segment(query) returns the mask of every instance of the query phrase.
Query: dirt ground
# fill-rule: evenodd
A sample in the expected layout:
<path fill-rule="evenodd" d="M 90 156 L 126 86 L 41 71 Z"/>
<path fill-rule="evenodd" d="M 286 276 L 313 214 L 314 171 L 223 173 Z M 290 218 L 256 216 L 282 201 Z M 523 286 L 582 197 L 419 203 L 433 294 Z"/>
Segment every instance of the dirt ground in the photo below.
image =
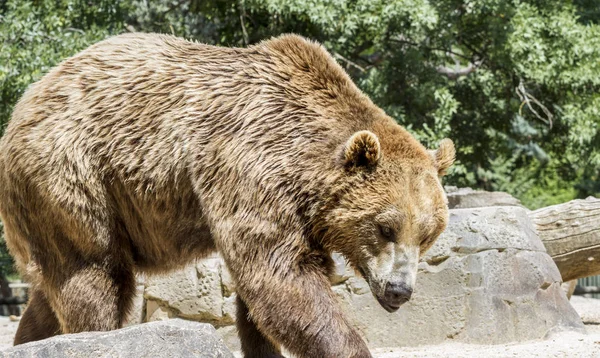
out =
<path fill-rule="evenodd" d="M 587 334 L 571 332 L 563 332 L 551 335 L 548 339 L 501 345 L 480 345 L 456 343 L 451 342 L 438 345 L 403 348 L 382 348 L 374 350 L 373 354 L 375 358 L 410 358 L 475 357 L 542 357 L 547 358 L 554 357 L 558 358 L 569 357 L 600 357 L 600 299 L 588 299 L 580 297 L 573 297 L 571 302 L 586 324 Z M 6 317 L 0 317 L 0 350 L 12 346 L 12 341 L 19 322 L 12 322 Z M 240 352 L 235 352 L 235 357 L 241 357 Z"/>
<path fill-rule="evenodd" d="M 542 357 L 546 358 L 553 357 L 559 358 L 584 357 L 600 357 L 600 325 L 586 325 L 589 334 L 582 334 L 571 332 L 565 332 L 554 335 L 551 339 L 525 342 L 516 344 L 494 345 L 477 345 L 454 343 L 447 343 L 440 345 L 409 348 L 376 349 L 373 353 L 376 358 L 399 358 L 412 357 L 416 358 L 469 357 Z"/>
<path fill-rule="evenodd" d="M 4 316 L 0 316 L 0 351 L 7 348 L 12 347 L 12 342 L 18 326 L 18 322 L 11 322 L 8 317 Z"/>

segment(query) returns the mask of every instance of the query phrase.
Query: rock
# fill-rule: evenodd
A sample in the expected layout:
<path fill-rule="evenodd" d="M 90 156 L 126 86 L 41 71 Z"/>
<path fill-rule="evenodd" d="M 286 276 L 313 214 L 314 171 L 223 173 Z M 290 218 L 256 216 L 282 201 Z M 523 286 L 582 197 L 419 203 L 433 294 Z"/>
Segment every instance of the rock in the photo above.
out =
<path fill-rule="evenodd" d="M 222 261 L 218 258 L 212 258 L 199 261 L 196 265 L 190 265 L 183 269 L 167 275 L 147 277 L 144 298 L 149 301 L 155 301 L 161 306 L 167 308 L 179 317 L 207 322 L 231 321 L 228 315 L 224 314 L 225 301 L 223 295 L 221 273 Z"/>
<path fill-rule="evenodd" d="M 167 320 L 171 318 L 176 317 L 176 314 L 167 307 L 160 306 L 158 302 L 149 299 L 146 303 L 146 316 L 145 321 L 147 322 L 162 321 Z"/>
<path fill-rule="evenodd" d="M 229 325 L 216 328 L 218 334 L 223 340 L 228 349 L 232 351 L 232 352 L 236 352 L 241 351 L 241 345 L 238 334 L 237 329 L 235 325 Z"/>
<path fill-rule="evenodd" d="M 454 254 L 466 254 L 495 249 L 500 250 L 511 248 L 521 250 L 537 251 L 546 252 L 544 245 L 538 237 L 534 227 L 527 215 L 527 210 L 519 207 L 486 207 L 467 210 L 450 210 L 450 222 L 448 227 L 435 244 L 427 253 L 424 259 L 431 264 L 435 264 L 444 260 Z"/>
<path fill-rule="evenodd" d="M 370 288 L 368 284 L 365 280 L 360 277 L 352 277 L 346 282 L 346 286 L 349 291 L 356 295 L 359 295 L 368 294 L 371 292 Z"/>
<path fill-rule="evenodd" d="M 504 192 L 497 192 L 477 191 L 470 188 L 466 188 L 446 187 L 447 196 L 450 209 L 458 209 L 494 206 L 522 206 L 519 200 Z"/>
<path fill-rule="evenodd" d="M 227 349 L 212 325 L 176 319 L 166 321 L 147 323 L 107 332 L 89 332 L 56 336 L 51 338 L 14 347 L 0 352 L 0 357 L 35 357 L 39 358 L 52 357 L 86 358 L 91 357 L 109 357 L 113 358 L 122 357 L 192 357 L 215 358 L 233 358 L 233 354 Z"/>
<path fill-rule="evenodd" d="M 236 312 L 236 295 L 234 292 L 232 295 L 228 297 L 224 297 L 223 312 L 223 317 L 221 320 L 221 324 L 234 324 L 235 320 Z"/>
<path fill-rule="evenodd" d="M 437 344 L 449 339 L 466 343 L 495 344 L 544 338 L 548 332 L 566 330 L 585 331 L 581 320 L 570 304 L 560 286 L 561 278 L 555 265 L 533 230 L 524 209 L 519 207 L 487 207 L 483 208 L 451 210 L 449 227 L 433 247 L 422 259 L 413 298 L 395 313 L 389 314 L 381 308 L 370 292 L 357 282 L 363 280 L 355 277 L 348 280 L 345 287 L 338 286 L 334 289 L 344 309 L 358 328 L 370 347 L 412 346 L 426 344 Z"/>
<path fill-rule="evenodd" d="M 227 297 L 231 296 L 235 291 L 235 283 L 228 270 L 224 263 L 222 263 L 221 266 L 221 280 L 223 292 L 223 296 Z"/>
<path fill-rule="evenodd" d="M 577 285 L 577 280 L 569 280 L 571 281 L 563 282 L 561 285 L 561 287 L 565 293 L 568 299 L 572 299 L 571 298 Z"/>
<path fill-rule="evenodd" d="M 133 304 L 130 312 L 124 324 L 124 327 L 142 323 L 144 320 L 145 303 L 143 295 L 144 294 L 145 286 L 143 284 L 136 286 L 136 293 L 133 299 Z"/>
<path fill-rule="evenodd" d="M 335 252 L 331 255 L 334 262 L 334 271 L 331 276 L 330 279 L 331 284 L 334 285 L 342 283 L 354 275 L 354 273 L 352 269 L 346 265 L 346 261 L 344 257 L 340 254 Z"/>
<path fill-rule="evenodd" d="M 16 322 L 20 321 L 22 317 L 21 316 L 11 315 L 10 314 L 9 319 L 12 322 Z"/>

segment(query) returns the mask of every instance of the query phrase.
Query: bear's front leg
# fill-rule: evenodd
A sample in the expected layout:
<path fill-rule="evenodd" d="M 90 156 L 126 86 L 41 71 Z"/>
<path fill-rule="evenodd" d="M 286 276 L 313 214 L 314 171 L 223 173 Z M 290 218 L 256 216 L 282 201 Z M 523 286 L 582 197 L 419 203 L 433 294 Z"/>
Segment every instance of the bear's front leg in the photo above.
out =
<path fill-rule="evenodd" d="M 283 358 L 278 347 L 269 340 L 263 333 L 259 331 L 249 314 L 247 306 L 238 293 L 236 300 L 236 324 L 242 347 L 242 351 L 245 358 Z"/>
<path fill-rule="evenodd" d="M 237 292 L 243 299 L 248 309 L 248 316 L 262 334 L 280 344 L 297 357 L 320 357 L 367 358 L 372 356 L 363 340 L 342 314 L 326 276 L 311 264 L 297 266 L 292 257 L 288 261 L 274 254 L 268 262 L 257 263 L 255 257 L 250 267 L 239 271 L 231 270 L 237 282 Z M 251 347 L 255 342 L 248 342 L 248 336 L 240 332 L 243 347 Z M 256 352 L 244 351 L 245 357 L 254 357 Z"/>

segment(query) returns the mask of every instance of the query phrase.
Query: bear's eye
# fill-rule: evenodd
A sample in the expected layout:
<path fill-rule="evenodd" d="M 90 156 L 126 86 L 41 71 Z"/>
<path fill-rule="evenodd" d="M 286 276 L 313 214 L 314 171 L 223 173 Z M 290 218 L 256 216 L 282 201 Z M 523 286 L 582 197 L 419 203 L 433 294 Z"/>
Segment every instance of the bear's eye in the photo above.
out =
<path fill-rule="evenodd" d="M 382 225 L 380 225 L 380 232 L 382 236 L 386 239 L 390 241 L 394 241 L 394 230 L 388 226 Z"/>

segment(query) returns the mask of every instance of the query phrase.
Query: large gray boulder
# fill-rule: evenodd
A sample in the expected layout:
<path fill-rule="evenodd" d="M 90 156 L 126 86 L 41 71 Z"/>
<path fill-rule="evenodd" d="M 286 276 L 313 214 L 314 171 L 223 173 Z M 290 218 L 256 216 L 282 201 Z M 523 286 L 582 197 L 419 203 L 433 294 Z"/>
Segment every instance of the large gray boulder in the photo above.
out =
<path fill-rule="evenodd" d="M 364 280 L 357 278 L 348 279 L 345 286 L 334 287 L 347 313 L 372 347 L 411 346 L 425 344 L 436 344 L 448 339 L 469 343 L 492 344 L 512 342 L 543 338 L 550 333 L 562 330 L 585 331 L 581 319 L 572 307 L 560 287 L 561 277 L 553 261 L 547 254 L 527 217 L 526 210 L 519 207 L 486 207 L 482 208 L 451 210 L 449 226 L 421 262 L 415 290 L 412 299 L 395 313 L 390 314 L 383 310 L 372 296 Z"/>
<path fill-rule="evenodd" d="M 150 358 L 171 357 L 231 358 L 235 357 L 225 346 L 212 325 L 178 319 L 166 321 L 147 323 L 109 332 L 89 332 L 57 336 L 51 338 L 14 347 L 0 352 L 0 357 L 34 357 L 38 358 L 53 357 L 87 358 L 92 357 L 129 358 L 134 357 L 139 358 L 146 357 Z"/>

